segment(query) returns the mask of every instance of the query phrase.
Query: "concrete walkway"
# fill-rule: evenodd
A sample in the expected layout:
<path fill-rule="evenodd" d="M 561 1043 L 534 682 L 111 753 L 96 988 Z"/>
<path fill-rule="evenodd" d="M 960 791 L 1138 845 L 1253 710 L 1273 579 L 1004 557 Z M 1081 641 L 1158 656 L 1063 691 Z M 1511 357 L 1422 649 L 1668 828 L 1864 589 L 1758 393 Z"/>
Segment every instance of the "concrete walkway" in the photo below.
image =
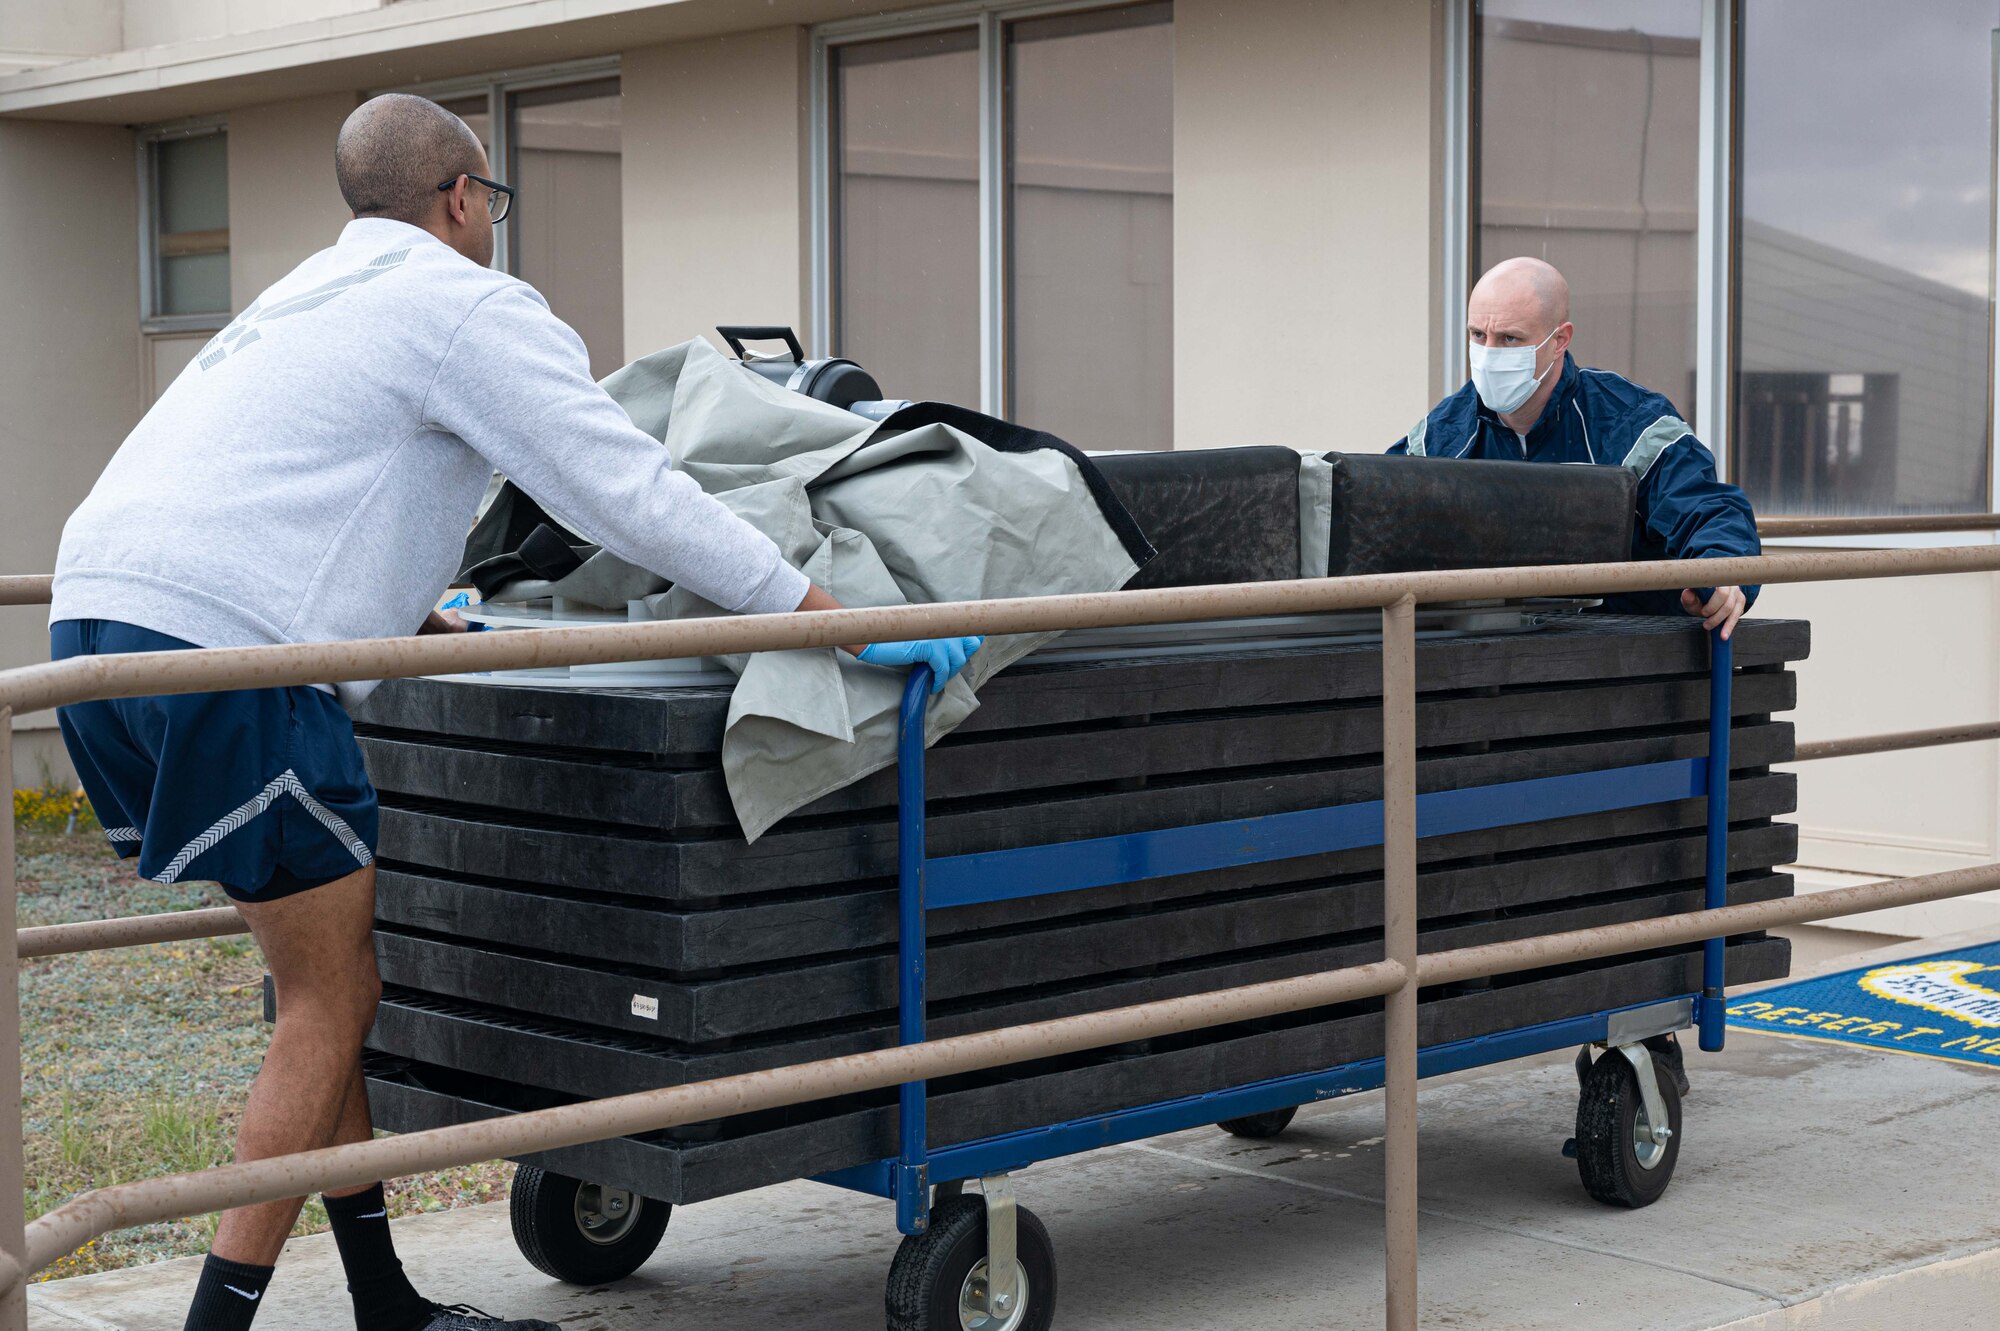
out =
<path fill-rule="evenodd" d="M 1691 1057 L 1684 1143 L 1676 1182 L 1661 1203 L 1641 1212 L 1612 1211 L 1587 1200 L 1559 1147 L 1572 1128 L 1576 1087 L 1567 1057 L 1524 1062 L 1427 1083 L 1422 1100 L 1422 1313 L 1425 1327 L 1641 1331 L 1847 1331 L 1909 1325 L 1940 1331 L 2000 1326 L 2000 1164 L 1992 1147 L 2000 1111 L 2000 1072 L 1884 1052 L 1734 1032 L 1727 1053 Z M 1062 1281 L 1058 1327 L 1097 1330 L 1371 1328 L 1381 1325 L 1381 1108 L 1373 1094 L 1311 1108 L 1278 1140 L 1251 1144 L 1206 1129 L 1041 1166 L 1020 1177 L 1019 1193 L 1053 1233 Z M 514 1317 L 537 1316 L 579 1331 L 717 1331 L 805 1324 L 826 1331 L 874 1331 L 882 1325 L 882 1283 L 896 1238 L 887 1205 L 801 1183 L 677 1211 L 659 1254 L 636 1278 L 587 1292 L 547 1282 L 513 1251 L 504 1206 L 399 1221 L 399 1247 L 424 1290 Z M 31 1293 L 34 1331 L 179 1331 L 197 1263 L 188 1260 L 46 1284 Z M 337 1331 L 349 1324 L 334 1248 L 324 1235 L 292 1243 L 259 1331 Z"/>

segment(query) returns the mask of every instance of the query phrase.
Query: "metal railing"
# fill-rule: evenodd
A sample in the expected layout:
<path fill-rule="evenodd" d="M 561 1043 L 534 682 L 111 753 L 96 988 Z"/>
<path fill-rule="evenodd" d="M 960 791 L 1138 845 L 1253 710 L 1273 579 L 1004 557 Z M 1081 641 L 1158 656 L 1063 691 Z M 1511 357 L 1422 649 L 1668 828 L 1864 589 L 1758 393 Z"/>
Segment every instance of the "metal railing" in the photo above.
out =
<path fill-rule="evenodd" d="M 83 658 L 0 672 L 0 771 L 11 771 L 11 716 L 97 698 L 823 647 L 852 642 L 965 633 L 1004 634 L 1375 608 L 1382 612 L 1385 959 L 1366 965 L 911 1045 L 98 1189 L 23 1224 L 18 958 L 240 931 L 224 909 L 17 930 L 13 820 L 0 820 L 0 929 L 17 933 L 16 950 L 0 952 L 0 1331 L 24 1331 L 26 1275 L 109 1230 L 434 1169 L 633 1134 L 1370 997 L 1385 1000 L 1385 1314 L 1390 1331 L 1417 1327 L 1417 998 L 1419 987 L 1672 946 L 2000 888 L 2000 864 L 1422 955 L 1416 933 L 1416 605 L 1434 602 L 1676 589 L 1686 584 L 1686 565 L 1669 561 L 1402 574 L 500 633 Z M 1706 582 L 1774 584 L 2000 571 L 2000 545 L 1912 550 L 1822 551 L 1703 561 Z M 2000 727 L 1983 725 L 1799 746 L 1802 759 L 1995 737 Z M 0 578 L 0 604 L 47 600 L 47 579 Z"/>
<path fill-rule="evenodd" d="M 1805 537 L 1896 535 L 1981 532 L 2000 530 L 2000 514 L 1936 514 L 1871 517 L 1853 516 L 1795 517 L 1767 517 L 1757 522 L 1758 534 L 1766 540 Z"/>

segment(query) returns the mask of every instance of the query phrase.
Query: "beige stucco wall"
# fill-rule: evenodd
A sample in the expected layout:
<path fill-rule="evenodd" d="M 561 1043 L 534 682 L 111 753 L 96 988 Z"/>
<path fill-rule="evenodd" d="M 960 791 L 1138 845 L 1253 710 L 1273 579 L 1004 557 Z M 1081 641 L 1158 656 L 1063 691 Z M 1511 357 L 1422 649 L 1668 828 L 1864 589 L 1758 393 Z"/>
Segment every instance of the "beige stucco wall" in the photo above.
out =
<path fill-rule="evenodd" d="M 342 122 L 359 102 L 355 94 L 333 94 L 237 109 L 228 114 L 231 305 L 237 312 L 309 255 L 333 243 L 351 215 L 339 195 L 333 168 L 333 145 Z"/>
<path fill-rule="evenodd" d="M 1176 447 L 1254 444 L 1379 451 L 1400 435 L 1429 407 L 1433 355 L 1432 232 L 1437 190 L 1433 166 L 1434 6 L 1409 0 L 1177 0 L 1175 11 L 1175 355 Z"/>
<path fill-rule="evenodd" d="M 622 58 L 625 353 L 631 359 L 700 334 L 719 344 L 713 329 L 719 323 L 789 323 L 802 328 L 806 272 L 803 244 L 808 207 L 806 132 L 806 33 L 799 28 L 785 28 L 629 51 Z"/>
<path fill-rule="evenodd" d="M 0 571 L 41 573 L 52 569 L 63 520 L 86 492 L 139 415 L 140 349 L 137 334 L 136 172 L 133 134 L 122 128 L 0 120 L 0 182 L 33 182 L 33 188 L 0 188 L 0 405 Z M 39 608 L 0 608 L 0 665 L 13 666 L 46 660 L 45 612 Z M 16 725 L 38 727 L 53 724 L 49 714 L 19 718 Z M 17 778 L 34 779 L 33 764 L 17 764 Z"/>
<path fill-rule="evenodd" d="M 1798 667 L 1800 694 L 1795 720 L 1801 741 L 1992 720 L 2000 713 L 2000 576 L 1966 575 L 1768 588 L 1757 606 L 1758 615 L 1807 619 L 1814 625 L 1811 657 Z M 2000 748 L 1988 743 L 1811 762 L 1800 766 L 1801 890 L 1855 881 L 1968 867 L 2000 859 Z M 2000 924 L 2000 893 L 1858 917 L 1840 923 L 1892 933 L 1933 934 Z"/>
<path fill-rule="evenodd" d="M 123 46 L 131 49 L 249 32 L 380 9 L 385 0 L 123 0 Z"/>
<path fill-rule="evenodd" d="M 58 4 L 47 0 L 0 0 L 0 68 L 9 64 L 10 55 L 24 62 L 43 63 L 54 59 L 117 50 L 121 45 L 122 0 L 63 0 Z"/>

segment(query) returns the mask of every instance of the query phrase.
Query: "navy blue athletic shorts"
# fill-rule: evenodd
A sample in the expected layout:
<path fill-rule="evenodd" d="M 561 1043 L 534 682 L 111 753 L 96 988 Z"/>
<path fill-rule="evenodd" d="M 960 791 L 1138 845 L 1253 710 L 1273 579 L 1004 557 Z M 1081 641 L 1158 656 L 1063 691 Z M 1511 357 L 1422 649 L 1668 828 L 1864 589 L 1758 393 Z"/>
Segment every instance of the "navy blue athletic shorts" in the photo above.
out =
<path fill-rule="evenodd" d="M 58 709 L 60 729 L 89 801 L 121 858 L 137 857 L 140 876 L 165 884 L 185 880 L 219 882 L 232 898 L 267 901 L 340 879 L 373 862 L 378 826 L 377 800 L 345 712 L 330 694 L 308 686 L 90 701 Z M 50 626 L 52 658 L 190 649 L 188 642 L 117 621 L 65 620 Z"/>

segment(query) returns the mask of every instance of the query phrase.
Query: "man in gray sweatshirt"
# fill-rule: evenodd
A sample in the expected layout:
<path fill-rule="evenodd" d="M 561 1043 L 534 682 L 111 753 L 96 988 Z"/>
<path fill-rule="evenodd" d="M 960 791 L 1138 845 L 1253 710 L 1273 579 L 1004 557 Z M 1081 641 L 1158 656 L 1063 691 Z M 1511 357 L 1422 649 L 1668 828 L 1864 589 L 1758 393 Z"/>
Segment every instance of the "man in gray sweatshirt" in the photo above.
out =
<path fill-rule="evenodd" d="M 201 351 L 131 434 L 63 531 L 50 618 L 54 656 L 366 638 L 463 628 L 432 610 L 454 573 L 475 506 L 494 468 L 606 547 L 728 609 L 750 613 L 835 608 L 766 538 L 697 488 L 590 378 L 584 345 L 529 285 L 491 268 L 494 226 L 513 200 L 464 122 L 425 99 L 394 94 L 369 101 L 347 120 L 336 147 L 336 176 L 355 217 L 337 240 L 259 296 Z M 344 710 L 367 686 L 344 685 L 116 700 L 64 708 L 59 721 L 87 792 L 114 845 L 149 879 L 219 881 L 253 931 L 277 988 L 277 1024 L 238 1131 L 237 1158 L 247 1161 L 371 1137 L 359 1055 L 381 991 L 372 945 L 376 803 Z M 555 1331 L 426 1300 L 406 1279 L 391 1243 L 382 1184 L 325 1195 L 360 1331 Z M 295 1199 L 225 1212 L 188 1317 L 189 1331 L 246 1331 L 303 1201 Z M 979 644 L 976 638 L 846 647 L 875 665 L 930 664 L 942 683 Z"/>

